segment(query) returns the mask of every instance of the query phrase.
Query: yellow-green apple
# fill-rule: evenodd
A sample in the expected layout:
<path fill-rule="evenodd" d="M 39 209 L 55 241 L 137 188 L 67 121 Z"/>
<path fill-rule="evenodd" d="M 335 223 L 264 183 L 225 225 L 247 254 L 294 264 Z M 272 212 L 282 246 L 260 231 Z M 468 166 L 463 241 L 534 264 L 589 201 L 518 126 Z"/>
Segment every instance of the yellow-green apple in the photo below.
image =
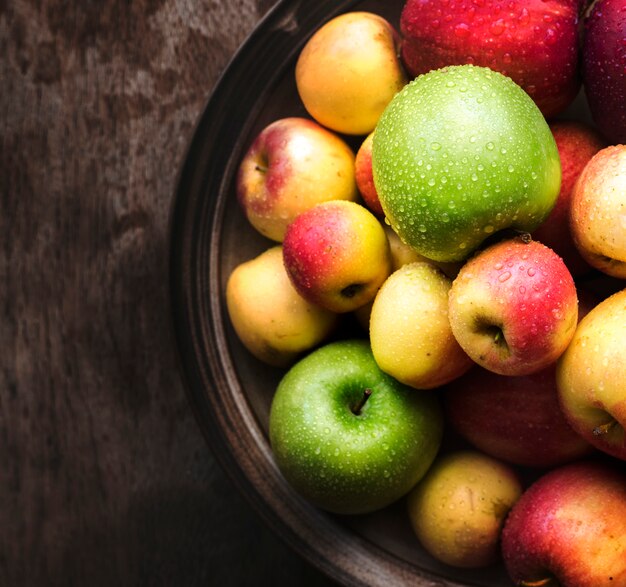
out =
<path fill-rule="evenodd" d="M 357 151 L 355 159 L 355 175 L 357 187 L 365 203 L 370 210 L 378 216 L 383 216 L 384 213 L 377 194 L 373 178 L 371 154 L 372 150 L 373 132 L 364 139 Z"/>
<path fill-rule="evenodd" d="M 320 508 L 343 514 L 355 514 L 373 511 L 384 507 L 404 496 L 423 476 L 434 460 L 442 438 L 442 413 L 435 395 L 417 393 L 381 371 L 375 363 L 367 340 L 343 340 L 328 344 L 304 357 L 287 372 L 279 384 L 271 405 L 269 424 L 270 441 L 276 461 L 286 480 L 302 495 Z"/>
<path fill-rule="evenodd" d="M 626 585 L 626 476 L 623 470 L 604 462 L 594 462 L 589 460 L 561 466 L 544 474 L 527 489 L 510 511 L 502 532 L 502 552 L 506 568 L 515 585 L 530 587 L 612 587 Z"/>
<path fill-rule="evenodd" d="M 590 160 L 583 170 L 573 190 L 570 212 L 571 230 L 578 250 L 589 264 L 607 274 L 617 278 L 626 279 L 626 145 L 612 145 L 601 150 Z"/>
<path fill-rule="evenodd" d="M 509 78 L 484 67 L 463 65 L 447 67 L 424 74 L 407 84 L 393 99 L 383 113 L 374 132 L 372 155 L 373 172 L 376 189 L 387 220 L 403 240 L 423 255 L 437 261 L 462 261 L 497 231 L 509 228 L 531 232 L 546 218 L 557 200 L 561 178 L 560 159 L 554 138 L 541 112 L 525 92 Z"/>
<path fill-rule="evenodd" d="M 550 128 L 553 134 L 560 155 L 562 174 L 561 189 L 555 206 L 549 216 L 533 233 L 533 238 L 548 246 L 561 256 L 574 278 L 589 272 L 592 268 L 581 256 L 574 243 L 571 233 L 569 220 L 570 214 L 571 196 L 574 185 L 587 163 L 595 154 L 607 145 L 594 128 L 584 122 L 576 120 L 559 120 L 551 123 Z"/>
<path fill-rule="evenodd" d="M 620 459 L 626 460 L 626 434 L 624 428 L 626 424 L 626 289 L 612 295 L 601 302 L 582 319 L 569 346 L 559 361 L 557 368 L 557 384 L 562 410 L 572 427 L 584 438 L 599 449 Z"/>
<path fill-rule="evenodd" d="M 392 274 L 383 284 L 374 301 L 369 320 L 370 343 L 377 363 L 382 370 L 405 384 L 418 389 L 429 389 L 438 387 L 458 377 L 469 369 L 473 363 L 461 348 L 453 335 L 448 317 L 448 294 L 452 281 L 435 266 L 426 262 L 414 262 L 403 266 Z"/>
<path fill-rule="evenodd" d="M 312 117 L 326 127 L 344 134 L 365 135 L 373 130 L 385 106 L 407 81 L 399 56 L 399 35 L 391 24 L 381 16 L 368 12 L 356 11 L 337 16 L 319 28 L 307 42 L 297 60 L 295 74 L 298 93 L 306 109 Z"/>
<path fill-rule="evenodd" d="M 500 241 L 479 252 L 464 265 L 453 282 L 449 296 L 449 313 L 452 330 L 460 345 L 473 360 L 486 369 L 504 375 L 526 375 L 540 370 L 557 360 L 567 347 L 574 334 L 578 315 L 577 291 L 572 277 L 561 258 L 548 247 L 536 241 L 528 241 L 519 237 Z"/>
<path fill-rule="evenodd" d="M 315 206 L 299 215 L 288 227 L 283 243 L 283 259 L 289 277 L 300 294 L 311 302 L 336 312 L 349 312 L 370 301 L 391 272 L 391 257 L 389 245 L 384 229 L 377 218 L 363 206 L 350 201 L 330 201 Z"/>
<path fill-rule="evenodd" d="M 437 559 L 451 566 L 467 568 L 477 568 L 491 565 L 499 559 L 500 536 L 506 515 L 522 494 L 522 485 L 514 469 L 505 463 L 476 451 L 462 450 L 439 456 L 423 478 L 409 494 L 407 500 L 410 521 L 419 540 L 426 550 Z"/>
<path fill-rule="evenodd" d="M 258 256 L 235 267 L 228 279 L 226 289 L 226 300 L 228 313 L 236 334 L 247 349 L 260 360 L 271 365 L 284 367 L 290 364 L 302 353 L 321 343 L 334 329 L 339 318 L 336 314 L 308 302 L 298 294 L 287 275 L 283 263 L 282 248 L 276 245 Z"/>
<path fill-rule="evenodd" d="M 443 398 L 447 425 L 476 448 L 489 455 L 515 465 L 539 468 L 553 467 L 588 455 L 592 450 L 591 445 L 572 429 L 563 415 L 559 404 L 556 383 L 556 365 L 552 364 L 536 373 L 522 376 L 509 376 L 497 374 L 477 366 L 444 388 Z"/>
<path fill-rule="evenodd" d="M 458 65 L 468 63 L 489 67 L 512 78 L 532 97 L 547 118 L 564 110 L 576 96 L 580 85 L 578 70 L 579 53 L 578 32 L 579 0 L 477 0 L 472 2 L 456 1 L 443 3 L 439 0 L 407 0 L 401 13 L 400 28 L 403 38 L 401 55 L 409 73 L 415 76 L 448 65 Z"/>
<path fill-rule="evenodd" d="M 594 3 L 584 22 L 582 50 L 582 76 L 589 107 L 594 121 L 611 144 L 626 143 L 626 19 L 624 15 L 625 9 L 623 0 L 599 0 Z"/>
<path fill-rule="evenodd" d="M 257 135 L 241 161 L 237 178 L 237 196 L 246 216 L 254 228 L 268 238 L 278 242 L 282 241 L 287 225 L 300 213 L 321 202 L 335 199 L 355 201 L 358 197 L 354 169 L 355 154 L 343 139 L 311 120 L 298 117 L 288 117 L 270 123 Z"/>

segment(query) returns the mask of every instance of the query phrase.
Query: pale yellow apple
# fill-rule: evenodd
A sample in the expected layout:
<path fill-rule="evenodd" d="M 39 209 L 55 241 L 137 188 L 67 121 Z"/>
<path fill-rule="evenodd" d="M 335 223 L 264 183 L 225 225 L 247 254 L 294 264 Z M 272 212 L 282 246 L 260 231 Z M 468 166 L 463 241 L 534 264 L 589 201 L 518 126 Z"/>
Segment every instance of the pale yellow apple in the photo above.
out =
<path fill-rule="evenodd" d="M 388 21 L 380 16 L 367 12 L 350 12 L 334 18 L 317 30 L 304 47 L 298 59 L 296 67 L 296 81 L 298 92 L 309 114 L 324 126 L 344 134 L 365 135 L 373 130 L 383 110 L 399 90 L 406 84 L 407 80 L 398 56 L 399 35 Z"/>
<path fill-rule="evenodd" d="M 275 246 L 256 257 L 237 266 L 229 276 L 226 289 L 227 308 L 231 322 L 240 340 L 251 353 L 265 363 L 276 366 L 287 366 L 301 354 L 323 341 L 333 330 L 337 322 L 336 314 L 307 302 L 297 292 L 290 281 L 283 264 L 282 246 Z"/>
<path fill-rule="evenodd" d="M 452 281 L 440 270 L 431 264 L 420 261 L 404 265 L 385 280 L 374 301 L 369 322 L 370 340 L 374 356 L 381 369 L 400 381 L 418 389 L 431 389 L 442 385 L 465 373 L 473 363 L 461 348 L 453 335 L 448 318 L 448 294 Z"/>
<path fill-rule="evenodd" d="M 461 451 L 448 454 L 438 458 L 423 478 L 407 497 L 409 517 L 414 530 L 423 547 L 437 559 L 449 565 L 464 568 L 480 568 L 494 563 L 499 555 L 499 540 L 506 514 L 522 495 L 522 486 L 513 469 L 500 461 L 476 451 Z"/>
<path fill-rule="evenodd" d="M 557 365 L 557 384 L 562 410 L 572 427 L 584 438 L 598 448 L 626 461 L 626 434 L 624 428 L 626 424 L 626 288 L 599 303 L 580 322 L 570 344 Z"/>

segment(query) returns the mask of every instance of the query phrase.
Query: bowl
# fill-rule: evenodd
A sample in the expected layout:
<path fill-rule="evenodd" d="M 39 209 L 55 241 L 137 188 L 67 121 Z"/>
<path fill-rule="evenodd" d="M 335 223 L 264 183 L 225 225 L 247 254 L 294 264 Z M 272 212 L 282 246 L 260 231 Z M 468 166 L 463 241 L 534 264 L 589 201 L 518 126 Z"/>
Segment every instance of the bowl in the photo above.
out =
<path fill-rule="evenodd" d="M 308 116 L 296 92 L 294 70 L 297 56 L 308 37 L 323 23 L 339 13 L 362 9 L 380 14 L 397 26 L 403 1 L 303 1 L 280 1 L 264 18 L 235 55 L 216 86 L 199 121 L 180 175 L 171 213 L 170 290 L 175 336 L 189 400 L 198 422 L 214 454 L 239 489 L 266 522 L 293 549 L 341 585 L 389 586 L 394 585 L 465 587 L 472 586 L 492 587 L 510 584 L 502 565 L 480 570 L 455 569 L 437 562 L 421 548 L 411 529 L 402 502 L 378 512 L 361 516 L 338 516 L 321 511 L 298 496 L 284 480 L 273 459 L 268 440 L 268 416 L 273 393 L 284 372 L 261 363 L 252 357 L 238 340 L 228 320 L 224 297 L 226 280 L 234 266 L 259 254 L 272 244 L 250 227 L 235 197 L 235 179 L 238 165 L 251 141 L 262 128 L 274 120 L 287 116 Z"/>

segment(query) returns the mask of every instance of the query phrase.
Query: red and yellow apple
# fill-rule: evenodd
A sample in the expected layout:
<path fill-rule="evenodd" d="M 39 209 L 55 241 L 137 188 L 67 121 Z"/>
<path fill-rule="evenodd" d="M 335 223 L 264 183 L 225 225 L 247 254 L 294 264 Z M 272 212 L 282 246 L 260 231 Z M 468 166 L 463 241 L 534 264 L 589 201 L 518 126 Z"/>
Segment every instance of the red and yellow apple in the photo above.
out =
<path fill-rule="evenodd" d="M 280 242 L 283 238 L 287 225 L 300 213 L 318 203 L 330 200 L 356 200 L 358 196 L 354 168 L 355 154 L 343 139 L 311 120 L 297 117 L 290 117 L 275 121 L 264 128 L 256 137 L 241 161 L 237 179 L 237 196 L 243 210 L 252 226 L 269 239 Z"/>
<path fill-rule="evenodd" d="M 384 216 L 384 212 L 382 208 L 374 182 L 372 166 L 372 153 L 373 131 L 364 140 L 357 151 L 355 161 L 355 176 L 358 189 L 365 203 L 370 210 L 378 216 Z"/>

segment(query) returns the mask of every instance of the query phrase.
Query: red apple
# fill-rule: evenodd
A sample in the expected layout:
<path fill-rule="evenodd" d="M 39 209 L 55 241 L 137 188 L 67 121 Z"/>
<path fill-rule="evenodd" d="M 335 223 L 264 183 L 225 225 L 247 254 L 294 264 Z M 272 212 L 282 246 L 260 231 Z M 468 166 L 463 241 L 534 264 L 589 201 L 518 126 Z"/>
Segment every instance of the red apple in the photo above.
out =
<path fill-rule="evenodd" d="M 526 241 L 520 237 L 501 241 L 479 252 L 464 265 L 453 282 L 449 297 L 449 315 L 453 332 L 462 348 L 478 364 L 491 371 L 505 375 L 524 375 L 536 372 L 550 365 L 564 352 L 574 333 L 578 314 L 576 288 L 572 277 L 561 258 L 549 248 L 537 241 Z"/>
<path fill-rule="evenodd" d="M 582 76 L 589 106 L 593 119 L 601 131 L 612 144 L 626 143 L 626 6 L 623 0 L 599 0 L 594 3 L 588 16 L 585 20 L 582 50 Z"/>
<path fill-rule="evenodd" d="M 356 200 L 358 196 L 354 174 L 354 154 L 350 147 L 338 136 L 310 120 L 303 118 L 291 117 L 274 121 L 259 133 L 244 156 L 239 167 L 237 182 L 237 193 L 239 201 L 249 221 L 261 234 L 275 241 L 282 241 L 287 225 L 300 213 L 323 201 L 334 200 Z"/>
<path fill-rule="evenodd" d="M 605 463 L 586 461 L 562 466 L 547 473 L 529 487 L 513 507 L 505 523 L 502 534 L 502 552 L 506 568 L 513 582 L 518 586 L 613 587 L 626 585 L 626 476 L 623 470 Z"/>
<path fill-rule="evenodd" d="M 603 272 L 617 278 L 626 279 L 626 145 L 616 145 L 607 147 L 596 153 L 584 168 L 576 184 L 571 197 L 570 214 L 571 229 L 576 246 L 588 263 Z"/>
<path fill-rule="evenodd" d="M 599 151 L 607 145 L 595 129 L 583 122 L 571 120 L 561 120 L 551 123 L 550 127 L 556 142 L 561 162 L 562 177 L 560 192 L 555 206 L 549 216 L 539 228 L 533 232 L 533 237 L 551 248 L 562 257 L 566 265 L 575 278 L 590 271 L 591 267 L 581 256 L 574 243 L 571 233 L 569 220 L 571 196 L 575 183 L 589 160 Z"/>
<path fill-rule="evenodd" d="M 407 0 L 401 13 L 400 29 L 403 36 L 402 57 L 408 72 L 414 76 L 449 65 L 473 64 L 488 67 L 511 77 L 531 96 L 546 117 L 553 116 L 566 108 L 578 93 L 580 82 L 578 71 L 578 0 L 476 0 L 472 1 L 452 0 Z"/>
<path fill-rule="evenodd" d="M 367 207 L 374 213 L 379 216 L 385 216 L 374 184 L 372 166 L 372 151 L 373 133 L 370 133 L 365 139 L 359 148 L 356 154 L 355 165 L 355 176 L 358 189 Z"/>
<path fill-rule="evenodd" d="M 320 204 L 301 214 L 288 226 L 283 243 L 283 258 L 286 270 L 295 288 L 303 297 L 311 302 L 336 312 L 349 312 L 369 302 L 389 275 L 392 264 L 389 244 L 386 233 L 378 219 L 363 206 L 353 202 L 343 201 L 333 201 Z"/>

